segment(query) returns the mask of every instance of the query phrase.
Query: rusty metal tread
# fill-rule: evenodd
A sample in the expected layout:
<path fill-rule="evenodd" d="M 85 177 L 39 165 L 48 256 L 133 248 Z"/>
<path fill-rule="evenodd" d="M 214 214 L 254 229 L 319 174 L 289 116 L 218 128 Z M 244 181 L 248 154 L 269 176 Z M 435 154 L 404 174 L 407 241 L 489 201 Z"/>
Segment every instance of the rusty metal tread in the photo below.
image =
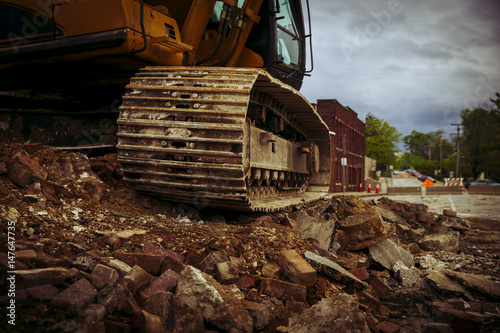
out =
<path fill-rule="evenodd" d="M 226 175 L 220 176 L 208 174 L 191 174 L 171 172 L 151 171 L 143 170 L 139 170 L 128 167 L 123 167 L 123 171 L 131 174 L 135 173 L 138 174 L 145 174 L 157 176 L 178 178 L 181 179 L 202 180 L 211 181 L 238 182 L 244 182 L 244 177 L 230 177 Z"/>
<path fill-rule="evenodd" d="M 121 156 L 117 158 L 120 163 L 129 165 L 130 164 L 138 165 L 155 166 L 169 167 L 191 169 L 215 170 L 234 171 L 239 171 L 243 172 L 241 164 L 227 164 L 205 163 L 198 163 L 181 161 L 167 160 L 146 160 L 139 158 L 126 158 Z"/>
<path fill-rule="evenodd" d="M 134 150 L 142 152 L 146 151 L 155 152 L 161 152 L 178 154 L 193 155 L 200 155 L 222 156 L 242 158 L 242 153 L 236 153 L 228 151 L 219 151 L 211 150 L 213 151 L 195 149 L 173 148 L 156 147 L 135 145 L 118 144 L 116 149 L 129 150 Z"/>
<path fill-rule="evenodd" d="M 323 197 L 321 193 L 309 193 L 295 194 L 299 191 L 276 191 L 277 195 L 288 196 L 263 199 L 250 199 L 245 177 L 248 166 L 243 166 L 245 150 L 237 150 L 236 146 L 245 147 L 246 115 L 254 87 L 278 99 L 286 109 L 295 110 L 300 121 L 311 121 L 328 134 L 328 129 L 309 103 L 296 91 L 273 78 L 264 70 L 248 68 L 185 67 L 168 67 L 156 66 L 143 68 L 132 80 L 128 86 L 118 122 L 119 126 L 118 159 L 123 166 L 126 181 L 139 191 L 173 201 L 247 211 L 274 211 Z M 170 114 L 177 115 L 169 120 Z M 303 112 L 303 107 L 309 111 Z M 172 142 L 178 146 L 172 147 Z"/>
<path fill-rule="evenodd" d="M 209 129 L 231 131 L 242 131 L 242 125 L 245 120 L 241 120 L 241 124 L 230 124 L 222 123 L 223 124 L 216 123 L 212 124 L 212 123 L 183 122 L 178 121 L 162 120 L 138 119 L 127 119 L 119 118 L 117 121 L 118 125 L 133 125 L 146 126 L 157 127 L 174 128 Z"/>
<path fill-rule="evenodd" d="M 243 144 L 243 139 L 222 139 L 214 138 L 192 137 L 180 137 L 161 135 L 140 134 L 134 133 L 120 133 L 116 135 L 119 137 L 137 138 L 150 139 L 164 140 L 171 141 L 179 141 L 202 142 L 225 143 L 236 144 Z"/>
<path fill-rule="evenodd" d="M 235 110 L 219 109 L 205 109 L 207 108 L 202 109 L 196 108 L 198 109 L 181 109 L 177 108 L 156 106 L 157 107 L 143 106 L 120 106 L 121 110 L 133 110 L 156 111 L 174 112 L 181 113 L 186 113 L 201 114 L 209 112 L 210 115 L 216 114 L 241 116 L 247 113 L 243 111 L 239 111 L 238 105 L 236 105 Z M 192 102 L 196 103 L 200 102 L 207 103 L 220 103 L 220 101 L 198 100 L 192 98 Z M 243 103 L 237 103 L 241 105 Z"/>
<path fill-rule="evenodd" d="M 235 192 L 239 192 L 244 193 L 245 188 L 243 180 L 241 181 L 242 185 L 240 186 L 218 186 L 216 182 L 211 186 L 206 184 L 202 184 L 186 183 L 169 181 L 165 181 L 146 179 L 132 179 L 128 178 L 127 183 L 145 184 L 149 186 L 156 186 L 164 188 L 162 189 L 175 188 L 179 188 L 200 189 L 207 190 L 208 193 L 210 189 L 214 189 L 221 193 L 228 192 L 234 193 Z"/>

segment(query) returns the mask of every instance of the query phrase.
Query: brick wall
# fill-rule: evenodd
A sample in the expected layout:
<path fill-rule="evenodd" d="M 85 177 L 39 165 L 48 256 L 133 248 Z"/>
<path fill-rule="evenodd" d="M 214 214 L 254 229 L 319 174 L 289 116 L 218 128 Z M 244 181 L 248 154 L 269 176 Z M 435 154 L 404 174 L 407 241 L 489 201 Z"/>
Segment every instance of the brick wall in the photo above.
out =
<path fill-rule="evenodd" d="M 345 169 L 346 173 L 345 177 L 346 181 L 346 191 L 359 191 L 359 187 L 360 183 L 364 183 L 365 173 L 365 124 L 358 118 L 357 113 L 349 107 L 344 106 L 334 99 L 318 100 L 316 106 L 318 112 L 331 130 L 337 134 L 331 136 L 331 167 L 330 192 L 343 192 L 341 159 L 346 157 L 347 163 Z"/>

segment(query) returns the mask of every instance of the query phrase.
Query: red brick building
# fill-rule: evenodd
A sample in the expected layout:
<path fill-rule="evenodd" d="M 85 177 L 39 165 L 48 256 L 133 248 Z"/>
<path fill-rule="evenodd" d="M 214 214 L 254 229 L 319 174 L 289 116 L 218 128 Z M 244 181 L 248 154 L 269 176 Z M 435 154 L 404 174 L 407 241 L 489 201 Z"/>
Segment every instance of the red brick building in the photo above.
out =
<path fill-rule="evenodd" d="M 364 185 L 365 151 L 365 124 L 358 118 L 357 113 L 353 111 L 350 107 L 344 106 L 334 99 L 318 100 L 316 106 L 318 112 L 329 127 L 336 134 L 330 136 L 331 140 L 331 167 L 330 192 L 342 192 L 342 158 L 346 158 L 347 164 L 345 168 L 346 172 L 345 178 L 346 182 L 346 191 L 359 191 L 360 184 Z"/>

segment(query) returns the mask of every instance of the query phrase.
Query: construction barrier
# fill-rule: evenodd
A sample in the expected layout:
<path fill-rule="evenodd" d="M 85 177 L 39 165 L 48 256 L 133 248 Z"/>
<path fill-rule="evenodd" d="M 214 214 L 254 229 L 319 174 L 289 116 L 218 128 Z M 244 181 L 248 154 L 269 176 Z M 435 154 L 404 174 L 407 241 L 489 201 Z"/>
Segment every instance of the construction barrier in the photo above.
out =
<path fill-rule="evenodd" d="M 445 184 L 445 186 L 463 186 L 463 178 L 444 178 Z"/>
<path fill-rule="evenodd" d="M 452 195 L 463 194 L 462 186 L 434 186 L 430 187 L 426 187 L 426 194 L 429 195 Z"/>
<path fill-rule="evenodd" d="M 477 194 L 496 195 L 500 195 L 500 186 L 474 186 L 470 185 L 468 189 L 469 194 Z"/>
<path fill-rule="evenodd" d="M 421 186 L 417 186 L 415 187 L 388 187 L 387 190 L 387 194 L 390 195 L 420 195 L 422 192 L 422 188 Z"/>

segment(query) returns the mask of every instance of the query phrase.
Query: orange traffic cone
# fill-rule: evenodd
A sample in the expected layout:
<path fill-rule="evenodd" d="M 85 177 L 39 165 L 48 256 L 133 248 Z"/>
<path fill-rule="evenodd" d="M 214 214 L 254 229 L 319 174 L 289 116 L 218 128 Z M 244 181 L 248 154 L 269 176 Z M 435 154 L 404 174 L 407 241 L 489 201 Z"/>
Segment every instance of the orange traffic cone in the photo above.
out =
<path fill-rule="evenodd" d="M 377 183 L 376 190 L 377 195 L 379 192 L 379 186 Z"/>
<path fill-rule="evenodd" d="M 360 183 L 359 190 L 359 192 L 362 192 L 363 190 L 362 183 Z"/>
<path fill-rule="evenodd" d="M 368 188 L 367 193 L 371 193 L 371 184 L 368 184 Z"/>

